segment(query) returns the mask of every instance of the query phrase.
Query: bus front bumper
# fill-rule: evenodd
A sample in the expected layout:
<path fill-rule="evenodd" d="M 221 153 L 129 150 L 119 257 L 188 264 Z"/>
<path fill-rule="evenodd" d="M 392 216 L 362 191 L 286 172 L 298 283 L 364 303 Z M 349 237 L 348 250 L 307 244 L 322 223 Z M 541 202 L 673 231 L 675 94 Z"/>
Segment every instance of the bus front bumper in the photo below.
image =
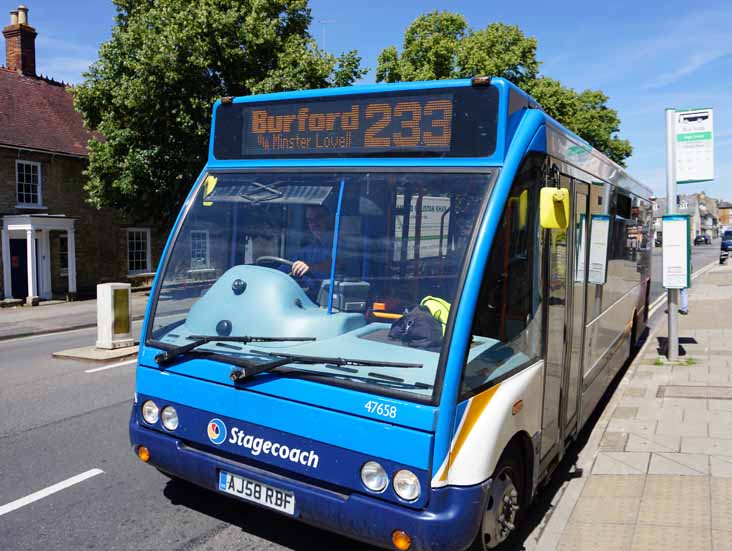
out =
<path fill-rule="evenodd" d="M 412 541 L 410 551 L 462 551 L 472 543 L 479 527 L 490 482 L 468 487 L 450 487 L 430 489 L 428 505 L 425 509 L 415 510 L 358 493 L 342 493 L 224 458 L 189 446 L 177 438 L 141 426 L 133 417 L 130 421 L 130 440 L 135 450 L 144 445 L 150 452 L 149 463 L 164 472 L 218 493 L 218 475 L 221 470 L 292 492 L 295 496 L 295 511 L 294 518 L 308 524 L 385 548 L 394 549 L 392 534 L 395 530 L 402 530 L 410 536 Z"/>

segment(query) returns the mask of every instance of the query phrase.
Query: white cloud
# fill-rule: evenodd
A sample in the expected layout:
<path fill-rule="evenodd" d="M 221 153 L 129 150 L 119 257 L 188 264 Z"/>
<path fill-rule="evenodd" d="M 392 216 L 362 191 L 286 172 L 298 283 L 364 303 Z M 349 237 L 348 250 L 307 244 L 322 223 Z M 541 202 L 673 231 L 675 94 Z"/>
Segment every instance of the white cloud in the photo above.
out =
<path fill-rule="evenodd" d="M 673 83 L 684 77 L 693 73 L 707 65 L 732 54 L 732 49 L 724 50 L 696 52 L 687 58 L 680 67 L 672 71 L 661 74 L 652 81 L 643 86 L 644 89 L 653 89 L 663 87 Z"/>

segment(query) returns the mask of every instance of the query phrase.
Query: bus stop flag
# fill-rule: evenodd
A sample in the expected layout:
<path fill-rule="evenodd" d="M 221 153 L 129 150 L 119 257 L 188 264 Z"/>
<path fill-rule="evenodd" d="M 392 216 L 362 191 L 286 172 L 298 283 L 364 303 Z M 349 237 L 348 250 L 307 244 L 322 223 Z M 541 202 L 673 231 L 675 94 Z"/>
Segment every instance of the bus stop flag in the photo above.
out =
<path fill-rule="evenodd" d="M 714 151 L 713 128 L 713 111 L 710 107 L 705 109 L 683 110 L 676 110 L 675 133 L 676 181 L 680 184 L 714 180 Z"/>

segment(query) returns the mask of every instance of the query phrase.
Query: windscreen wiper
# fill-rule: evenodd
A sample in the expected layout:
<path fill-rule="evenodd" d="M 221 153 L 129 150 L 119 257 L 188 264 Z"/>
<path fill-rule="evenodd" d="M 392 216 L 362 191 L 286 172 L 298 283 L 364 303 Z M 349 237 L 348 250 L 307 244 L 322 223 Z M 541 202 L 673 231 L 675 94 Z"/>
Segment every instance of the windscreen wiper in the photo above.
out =
<path fill-rule="evenodd" d="M 261 342 L 279 342 L 316 341 L 315 337 L 267 337 L 245 336 L 191 335 L 189 338 L 194 340 L 192 342 L 169 350 L 155 356 L 155 360 L 158 364 L 163 365 L 170 362 L 177 357 L 190 351 L 204 344 L 211 342 L 236 342 L 240 343 Z"/>
<path fill-rule="evenodd" d="M 230 377 L 234 382 L 238 382 L 248 379 L 254 375 L 289 363 L 310 364 L 323 364 L 339 366 L 363 366 L 382 367 L 405 368 L 422 368 L 424 364 L 395 362 L 390 362 L 375 360 L 367 360 L 333 357 L 327 357 L 291 354 L 257 350 L 252 350 L 252 353 L 266 354 L 280 359 L 271 362 L 258 365 L 251 368 L 246 368 L 232 371 Z"/>

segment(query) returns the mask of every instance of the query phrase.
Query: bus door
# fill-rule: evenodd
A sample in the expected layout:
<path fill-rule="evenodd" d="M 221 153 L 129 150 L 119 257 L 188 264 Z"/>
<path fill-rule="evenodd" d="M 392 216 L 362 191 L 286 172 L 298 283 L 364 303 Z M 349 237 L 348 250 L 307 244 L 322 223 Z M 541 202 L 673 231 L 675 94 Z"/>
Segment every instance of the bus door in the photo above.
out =
<path fill-rule="evenodd" d="M 588 247 L 586 242 L 588 234 L 587 224 L 588 196 L 588 185 L 573 179 L 573 190 L 570 223 L 568 235 L 568 248 L 572 253 L 567 259 L 569 267 L 567 273 L 572 278 L 567 283 L 568 294 L 567 298 L 566 323 L 567 330 L 566 334 L 567 348 L 565 352 L 565 379 L 564 384 L 562 412 L 562 425 L 561 442 L 574 432 L 577 426 L 577 412 L 579 408 L 579 393 L 581 367 L 583 355 L 584 320 Z"/>
<path fill-rule="evenodd" d="M 566 311 L 568 270 L 571 267 L 567 229 L 543 229 L 542 264 L 544 307 L 544 351 L 545 365 L 541 449 L 542 467 L 546 466 L 558 452 L 557 445 L 560 441 L 560 414 L 562 410 L 562 393 L 565 378 L 564 371 L 565 339 L 568 335 L 566 329 Z M 560 183 L 562 188 L 569 189 L 570 180 L 562 177 Z"/>

